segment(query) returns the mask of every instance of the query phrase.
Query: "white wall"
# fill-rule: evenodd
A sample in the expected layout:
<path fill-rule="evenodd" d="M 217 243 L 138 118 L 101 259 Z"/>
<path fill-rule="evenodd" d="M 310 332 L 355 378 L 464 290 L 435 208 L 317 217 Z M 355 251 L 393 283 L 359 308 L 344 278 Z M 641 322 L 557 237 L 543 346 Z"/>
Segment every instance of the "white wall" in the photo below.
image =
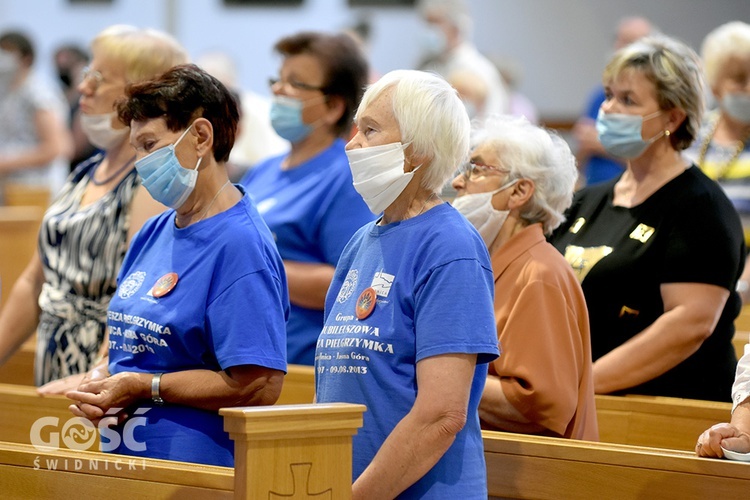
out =
<path fill-rule="evenodd" d="M 266 79 L 276 73 L 279 61 L 272 56 L 272 46 L 280 37 L 302 29 L 337 30 L 353 22 L 358 13 L 368 12 L 374 26 L 370 60 L 377 72 L 384 73 L 392 69 L 413 67 L 419 57 L 418 38 L 421 25 L 416 13 L 407 7 L 349 8 L 346 0 L 305 0 L 301 7 L 281 7 L 225 8 L 221 0 L 112 0 L 111 4 L 73 5 L 67 0 L 0 0 L 0 31 L 19 27 L 32 35 L 39 50 L 38 69 L 50 76 L 51 55 L 56 45 L 73 40 L 85 45 L 99 31 L 110 24 L 127 23 L 173 31 L 195 58 L 205 51 L 219 48 L 228 52 L 238 61 L 241 83 L 247 88 L 266 94 Z M 750 23 L 750 0 L 468 0 L 475 21 L 474 38 L 479 48 L 485 53 L 512 57 L 524 68 L 520 90 L 537 104 L 543 117 L 564 119 L 577 115 L 588 93 L 596 83 L 611 46 L 613 30 L 617 19 L 625 15 L 641 14 L 651 18 L 664 32 L 682 39 L 697 49 L 706 33 L 720 24 L 736 18 Z"/>

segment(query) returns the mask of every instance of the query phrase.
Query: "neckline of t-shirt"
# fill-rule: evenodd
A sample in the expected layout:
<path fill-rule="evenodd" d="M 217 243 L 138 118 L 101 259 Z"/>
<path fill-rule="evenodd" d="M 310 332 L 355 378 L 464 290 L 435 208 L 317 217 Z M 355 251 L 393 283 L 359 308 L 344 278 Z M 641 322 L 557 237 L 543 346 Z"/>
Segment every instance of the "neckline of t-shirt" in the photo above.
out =
<path fill-rule="evenodd" d="M 210 217 L 192 224 L 184 228 L 180 228 L 176 226 L 175 221 L 177 213 L 176 210 L 172 210 L 169 219 L 169 224 L 171 225 L 173 232 L 175 238 L 186 238 L 191 236 L 197 232 L 213 226 L 227 218 L 233 216 L 236 212 L 245 210 L 249 201 L 249 197 L 243 188 L 237 184 L 231 184 L 241 189 L 242 196 L 238 202 L 226 210 Z M 213 224 L 208 224 L 210 222 Z"/>
<path fill-rule="evenodd" d="M 378 221 L 382 218 L 382 215 L 373 222 L 373 227 L 371 230 L 371 234 L 376 235 L 383 235 L 401 228 L 413 226 L 429 219 L 449 209 L 450 203 L 444 202 L 414 217 L 384 225 L 378 225 Z"/>
<path fill-rule="evenodd" d="M 280 157 L 278 168 L 280 173 L 287 176 L 300 175 L 304 175 L 310 172 L 314 172 L 323 168 L 327 168 L 331 165 L 327 157 L 339 155 L 337 149 L 344 151 L 345 144 L 342 138 L 336 138 L 328 147 L 322 150 L 317 154 L 296 167 L 288 169 L 282 169 L 281 164 L 289 154 L 288 152 Z"/>
<path fill-rule="evenodd" d="M 694 168 L 697 168 L 695 164 L 691 162 L 691 165 L 682 172 L 670 180 L 660 187 L 653 193 L 640 203 L 631 207 L 626 207 L 613 204 L 614 196 L 614 186 L 616 182 L 612 184 L 612 188 L 607 190 L 607 202 L 611 208 L 615 209 L 628 211 L 637 210 L 651 202 L 655 197 L 660 196 L 660 193 L 670 186 L 673 183 L 684 176 Z"/>

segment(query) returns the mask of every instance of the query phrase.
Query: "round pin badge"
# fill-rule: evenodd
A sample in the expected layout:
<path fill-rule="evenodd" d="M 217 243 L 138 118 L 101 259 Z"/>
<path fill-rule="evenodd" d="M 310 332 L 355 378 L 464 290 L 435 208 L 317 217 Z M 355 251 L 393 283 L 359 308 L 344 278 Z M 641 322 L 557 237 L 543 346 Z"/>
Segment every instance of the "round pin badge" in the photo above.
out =
<path fill-rule="evenodd" d="M 151 290 L 151 296 L 158 298 L 163 297 L 172 291 L 176 285 L 178 281 L 178 275 L 173 272 L 166 274 L 158 279 Z"/>
<path fill-rule="evenodd" d="M 367 287 L 360 295 L 357 300 L 355 310 L 357 318 L 361 320 L 365 319 L 371 315 L 375 307 L 377 294 L 372 287 Z"/>

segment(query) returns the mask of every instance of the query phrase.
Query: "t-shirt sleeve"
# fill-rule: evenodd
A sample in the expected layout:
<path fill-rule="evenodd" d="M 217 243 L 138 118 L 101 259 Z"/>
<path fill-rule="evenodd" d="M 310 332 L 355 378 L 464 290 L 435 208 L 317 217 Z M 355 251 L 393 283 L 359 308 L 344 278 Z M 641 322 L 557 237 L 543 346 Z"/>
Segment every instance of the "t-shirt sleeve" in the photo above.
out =
<path fill-rule="evenodd" d="M 576 315 L 569 306 L 561 290 L 557 287 L 542 281 L 531 281 L 523 287 L 507 316 L 507 321 L 497 325 L 500 340 L 503 347 L 503 355 L 493 362 L 493 367 L 500 378 L 503 391 L 509 402 L 526 418 L 560 435 L 564 434 L 577 409 L 578 394 L 585 358 L 580 328 Z"/>
<path fill-rule="evenodd" d="M 451 353 L 478 354 L 477 363 L 488 363 L 499 356 L 498 342 L 495 329 L 493 305 L 494 291 L 492 272 L 474 259 L 467 258 L 452 261 L 435 268 L 417 288 L 415 296 L 416 361 L 432 356 Z"/>
<path fill-rule="evenodd" d="M 725 204 L 706 196 L 697 202 L 692 204 L 671 227 L 667 241 L 667 247 L 661 267 L 662 271 L 661 283 L 690 282 L 712 284 L 732 290 L 742 256 L 742 235 L 737 215 L 727 200 Z M 731 223 L 736 220 L 736 229 Z"/>
<path fill-rule="evenodd" d="M 346 181 L 340 183 L 337 189 L 321 218 L 319 233 L 320 250 L 325 261 L 329 264 L 335 266 L 345 246 L 358 229 L 374 219 L 374 216 L 352 185 L 350 176 Z"/>
<path fill-rule="evenodd" d="M 206 314 L 207 328 L 216 358 L 224 371 L 233 366 L 252 364 L 278 370 L 286 371 L 286 347 L 285 306 L 282 285 L 268 270 L 260 270 L 241 277 L 235 281 L 208 305 Z"/>

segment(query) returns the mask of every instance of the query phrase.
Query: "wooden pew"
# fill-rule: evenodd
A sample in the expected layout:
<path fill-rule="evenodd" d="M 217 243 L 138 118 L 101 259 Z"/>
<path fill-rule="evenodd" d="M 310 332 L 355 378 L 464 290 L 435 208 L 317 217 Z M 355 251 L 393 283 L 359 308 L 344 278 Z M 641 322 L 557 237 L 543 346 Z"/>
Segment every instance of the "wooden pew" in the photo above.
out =
<path fill-rule="evenodd" d="M 734 325 L 737 330 L 746 332 L 750 331 L 750 304 L 743 306 L 738 317 L 735 320 Z"/>
<path fill-rule="evenodd" d="M 3 187 L 3 203 L 7 206 L 34 206 L 46 210 L 51 200 L 51 194 L 49 188 L 42 186 L 33 186 L 16 183 L 5 183 Z"/>
<path fill-rule="evenodd" d="M 324 498 L 351 499 L 351 437 L 362 424 L 364 406 L 343 404 L 315 405 L 297 405 L 223 409 L 225 428 L 235 442 L 235 469 L 73 450 L 40 450 L 29 445 L 0 442 L 0 475 L 3 479 L 2 498 L 59 498 L 87 496 L 111 499 L 160 498 L 230 498 L 241 499 Z"/>
<path fill-rule="evenodd" d="M 4 364 L 0 368 L 0 384 L 9 384 L 34 386 L 34 376 L 33 369 L 34 363 L 36 338 L 33 336 L 27 340 L 11 358 Z"/>
<path fill-rule="evenodd" d="M 717 423 L 730 421 L 731 415 L 731 403 L 727 403 L 652 396 L 615 396 L 597 395 L 595 399 L 601 442 L 681 450 L 693 450 L 698 437 L 704 430 Z"/>
<path fill-rule="evenodd" d="M 37 247 L 37 240 L 39 228 L 44 212 L 42 208 L 31 206 L 1 206 L 0 211 L 0 277 L 2 287 L 0 291 L 0 304 L 4 303 L 17 279 L 28 264 Z"/>
<path fill-rule="evenodd" d="M 750 467 L 746 463 L 700 458 L 689 452 L 532 436 L 484 431 L 483 436 L 488 476 L 489 498 L 548 499 L 585 499 L 602 498 L 611 499 L 678 498 L 682 500 L 714 498 L 742 498 L 750 492 Z"/>
<path fill-rule="evenodd" d="M 46 440 L 50 431 L 59 430 L 62 425 L 73 417 L 68 408 L 71 401 L 63 396 L 50 396 L 40 397 L 36 392 L 36 388 L 31 385 L 20 385 L 4 383 L 0 384 L 0 441 L 30 444 L 30 433 L 33 423 L 44 417 L 50 417 L 57 418 L 60 423 L 57 429 L 53 426 L 44 427 L 44 435 Z M 314 396 L 314 367 L 297 365 L 289 365 L 280 397 L 276 405 L 307 404 L 312 403 Z M 98 441 L 92 444 L 92 449 L 97 449 Z M 6 372 L 7 364 L 0 372 Z M 60 447 L 66 447 L 61 440 Z"/>
<path fill-rule="evenodd" d="M 748 331 L 736 330 L 732 340 L 736 355 L 739 360 L 744 354 L 744 348 L 746 344 L 750 343 L 750 332 Z"/>

